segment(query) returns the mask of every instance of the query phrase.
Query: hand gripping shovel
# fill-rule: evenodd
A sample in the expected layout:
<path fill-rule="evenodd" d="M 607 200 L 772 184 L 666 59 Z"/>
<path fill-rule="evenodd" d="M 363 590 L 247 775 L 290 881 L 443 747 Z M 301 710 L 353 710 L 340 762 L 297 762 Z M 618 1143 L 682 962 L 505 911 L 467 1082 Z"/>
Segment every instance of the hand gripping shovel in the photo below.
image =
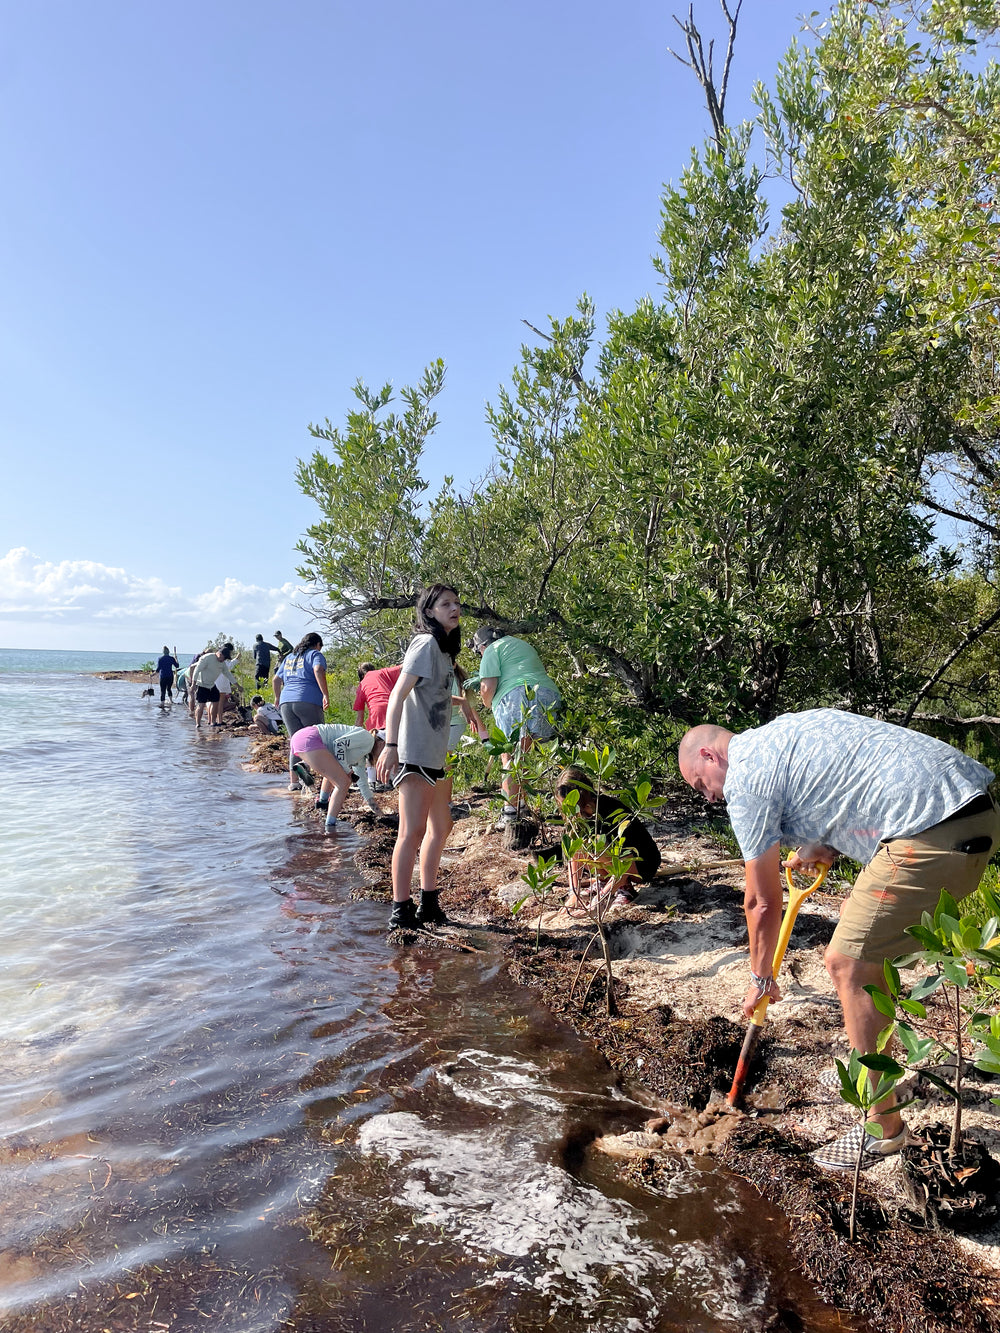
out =
<path fill-rule="evenodd" d="M 785 875 L 788 888 L 788 900 L 774 953 L 772 974 L 776 978 L 780 969 L 798 912 L 805 899 L 822 885 L 828 872 L 828 866 L 821 866 L 813 882 L 804 888 L 796 887 L 790 868 L 785 867 Z M 750 1020 L 738 1061 L 732 1085 L 726 1099 L 727 1103 L 734 1107 L 738 1105 L 754 1054 L 765 1022 L 770 996 L 765 993 L 758 1003 Z"/>

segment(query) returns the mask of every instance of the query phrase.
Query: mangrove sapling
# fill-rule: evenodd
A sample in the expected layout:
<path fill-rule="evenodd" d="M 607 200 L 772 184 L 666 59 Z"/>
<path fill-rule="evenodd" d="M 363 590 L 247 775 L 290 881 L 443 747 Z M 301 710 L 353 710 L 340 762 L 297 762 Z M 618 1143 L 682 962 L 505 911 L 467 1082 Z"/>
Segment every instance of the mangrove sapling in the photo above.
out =
<path fill-rule="evenodd" d="M 907 1066 L 916 1067 L 933 1055 L 939 1059 L 942 1052 L 955 1071 L 952 1082 L 923 1066 L 920 1075 L 939 1087 L 953 1099 L 954 1105 L 948 1154 L 953 1167 L 960 1163 L 962 1155 L 963 1082 L 968 1065 L 964 1049 L 980 1041 L 984 1048 L 972 1063 L 993 1073 L 994 1058 L 1000 1053 L 992 1048 L 992 1016 L 975 1004 L 962 1003 L 964 995 L 972 990 L 974 1001 L 1000 990 L 1000 900 L 989 891 L 987 901 L 994 914 L 981 924 L 971 915 L 960 916 L 957 902 L 943 890 L 933 914 L 923 912 L 920 924 L 907 929 L 922 948 L 896 961 L 903 967 L 918 963 L 933 970 L 903 995 L 899 972 L 889 960 L 884 965 L 886 990 L 865 986 L 877 1009 L 891 1020 L 884 1034 L 887 1041 L 895 1032 L 906 1051 Z M 927 1022 L 926 998 L 940 990 L 944 993 L 950 1041 L 943 1041 L 936 1030 L 922 1035 L 918 1026 Z M 899 1018 L 898 1009 L 908 1016 L 909 1022 Z"/>
<path fill-rule="evenodd" d="M 512 915 L 516 915 L 530 899 L 534 899 L 537 909 L 535 952 L 539 952 L 542 916 L 546 903 L 559 876 L 558 859 L 555 855 L 548 857 L 540 854 L 536 863 L 529 865 L 521 877 L 528 886 L 529 892 L 514 904 L 511 910 Z"/>
<path fill-rule="evenodd" d="M 865 1133 L 879 1139 L 884 1136 L 880 1122 L 870 1119 L 871 1111 L 890 1094 L 905 1073 L 904 1066 L 882 1052 L 889 1039 L 889 1028 L 879 1036 L 879 1048 L 876 1053 L 862 1054 L 852 1048 L 847 1066 L 837 1058 L 836 1066 L 841 1085 L 840 1096 L 848 1104 L 860 1112 L 862 1128 L 853 1176 L 851 1205 L 849 1219 L 849 1239 L 852 1243 L 855 1238 L 856 1209 L 861 1169 L 865 1150 Z M 877 1083 L 871 1080 L 870 1072 L 878 1075 Z M 909 1105 L 908 1101 L 899 1104 L 899 1108 Z"/>
<path fill-rule="evenodd" d="M 595 926 L 595 932 L 585 949 L 570 992 L 571 1000 L 591 948 L 600 942 L 606 982 L 608 1016 L 617 1011 L 610 947 L 605 923 L 617 889 L 626 883 L 635 860 L 634 850 L 627 846 L 627 832 L 630 821 L 642 811 L 654 809 L 663 803 L 662 798 L 653 798 L 651 782 L 642 781 L 634 788 L 608 790 L 607 783 L 613 770 L 614 756 L 608 746 L 576 752 L 572 766 L 581 772 L 587 780 L 586 789 L 572 788 L 562 797 L 560 804 L 564 820 L 570 829 L 563 837 L 563 857 L 570 870 L 571 899 Z M 587 902 L 582 897 L 584 875 L 594 892 Z"/>

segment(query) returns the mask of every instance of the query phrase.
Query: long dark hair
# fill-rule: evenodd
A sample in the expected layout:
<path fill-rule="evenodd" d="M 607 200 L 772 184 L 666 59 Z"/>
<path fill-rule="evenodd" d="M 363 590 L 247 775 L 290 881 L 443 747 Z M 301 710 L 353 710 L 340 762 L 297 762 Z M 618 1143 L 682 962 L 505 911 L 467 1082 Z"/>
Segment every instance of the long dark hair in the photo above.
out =
<path fill-rule="evenodd" d="M 305 635 L 297 645 L 293 648 L 293 655 L 298 656 L 311 649 L 321 649 L 323 645 L 323 641 L 321 635 L 315 632 L 310 632 Z"/>
<path fill-rule="evenodd" d="M 453 631 L 447 632 L 429 613 L 443 594 L 449 592 L 459 597 L 458 590 L 450 585 L 435 583 L 421 593 L 416 604 L 415 633 L 431 634 L 445 653 L 455 662 L 461 649 L 461 631 L 458 625 Z"/>

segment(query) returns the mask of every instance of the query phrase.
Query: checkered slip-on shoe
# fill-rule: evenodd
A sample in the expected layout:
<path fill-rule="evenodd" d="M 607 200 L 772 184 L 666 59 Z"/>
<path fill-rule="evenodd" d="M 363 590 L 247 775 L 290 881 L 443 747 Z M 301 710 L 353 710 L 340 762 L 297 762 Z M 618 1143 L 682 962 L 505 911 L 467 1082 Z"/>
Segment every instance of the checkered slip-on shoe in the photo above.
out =
<path fill-rule="evenodd" d="M 886 1139 L 879 1139 L 867 1133 L 861 1125 L 856 1125 L 842 1137 L 811 1153 L 812 1160 L 823 1169 L 848 1171 L 854 1169 L 863 1135 L 864 1145 L 861 1166 L 862 1170 L 872 1167 L 882 1158 L 899 1152 L 907 1141 L 907 1132 L 905 1128 L 896 1136 Z"/>
<path fill-rule="evenodd" d="M 838 1100 L 841 1089 L 841 1082 L 837 1068 L 825 1068 L 815 1077 L 818 1090 L 824 1097 L 833 1100 Z"/>

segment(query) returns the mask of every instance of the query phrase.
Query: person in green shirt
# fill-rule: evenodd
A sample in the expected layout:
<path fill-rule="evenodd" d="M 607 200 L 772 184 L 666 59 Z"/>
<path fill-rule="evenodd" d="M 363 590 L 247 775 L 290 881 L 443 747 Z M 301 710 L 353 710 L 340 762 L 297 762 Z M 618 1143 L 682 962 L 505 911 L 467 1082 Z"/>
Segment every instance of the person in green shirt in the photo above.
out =
<path fill-rule="evenodd" d="M 278 660 L 281 661 L 289 654 L 293 652 L 293 645 L 283 636 L 281 631 L 274 631 L 274 635 L 277 641 Z"/>
<path fill-rule="evenodd" d="M 496 626 L 484 625 L 477 630 L 473 638 L 473 649 L 480 657 L 479 685 L 483 703 L 491 708 L 497 727 L 509 737 L 519 730 L 519 746 L 522 752 L 530 748 L 534 741 L 552 738 L 556 729 L 549 716 L 563 704 L 559 690 L 546 672 L 539 656 L 533 647 L 524 640 L 502 633 Z M 506 801 L 500 823 L 513 821 L 524 792 L 509 773 L 513 756 L 504 753 L 502 760 L 506 772 L 502 785 Z"/>

